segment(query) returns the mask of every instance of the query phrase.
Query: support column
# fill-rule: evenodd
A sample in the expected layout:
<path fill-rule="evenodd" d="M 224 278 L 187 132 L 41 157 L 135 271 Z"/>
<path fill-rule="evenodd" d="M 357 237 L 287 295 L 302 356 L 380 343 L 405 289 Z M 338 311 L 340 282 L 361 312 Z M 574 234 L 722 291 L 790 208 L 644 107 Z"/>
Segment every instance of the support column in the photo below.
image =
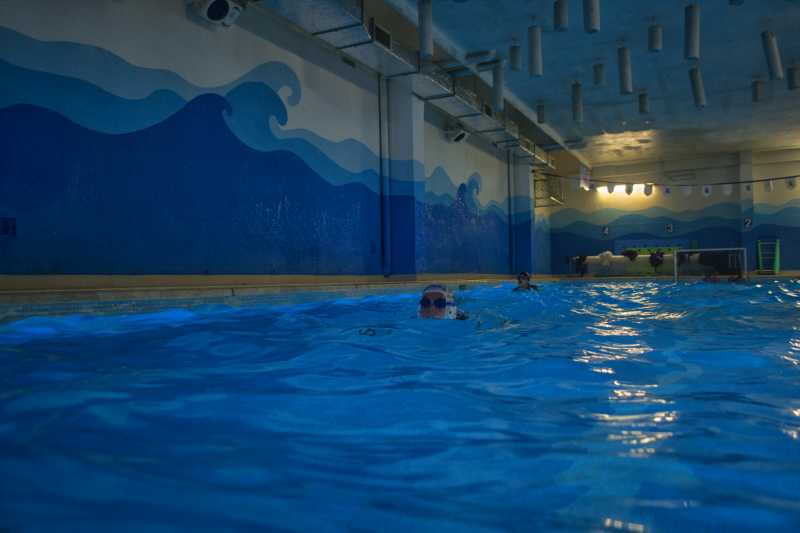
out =
<path fill-rule="evenodd" d="M 757 266 L 756 259 L 756 245 L 753 231 L 755 224 L 754 195 L 754 189 L 757 184 L 752 184 L 748 187 L 744 185 L 739 186 L 740 211 L 741 229 L 741 246 L 745 248 L 747 252 L 748 269 L 755 270 Z M 748 181 L 754 179 L 753 160 L 753 156 L 752 152 L 739 152 L 739 171 L 738 173 L 739 181 Z"/>
<path fill-rule="evenodd" d="M 412 94 L 410 77 L 401 77 L 387 81 L 387 99 L 388 117 L 386 117 L 387 143 L 388 152 L 385 156 L 388 162 L 388 175 L 386 179 L 384 224 L 390 262 L 384 266 L 384 275 L 412 275 L 416 273 L 416 200 L 423 194 L 425 174 L 424 167 L 425 156 L 424 137 L 424 102 Z"/>
<path fill-rule="evenodd" d="M 510 160 L 511 170 L 511 186 L 509 192 L 511 209 L 510 216 L 512 232 L 511 247 L 513 274 L 525 271 L 530 272 L 534 270 L 534 256 L 535 252 L 534 231 L 534 192 L 530 161 L 525 158 L 516 158 L 512 155 Z"/>

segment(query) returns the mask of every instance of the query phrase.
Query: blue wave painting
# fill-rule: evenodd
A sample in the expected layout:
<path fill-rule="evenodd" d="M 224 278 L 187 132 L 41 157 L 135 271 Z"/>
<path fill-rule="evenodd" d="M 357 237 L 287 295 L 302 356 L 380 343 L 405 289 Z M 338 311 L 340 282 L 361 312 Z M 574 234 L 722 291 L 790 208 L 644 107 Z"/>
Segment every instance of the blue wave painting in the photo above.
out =
<path fill-rule="evenodd" d="M 0 209 L 17 216 L 18 238 L 8 241 L 1 272 L 16 274 L 65 274 L 310 273 L 379 273 L 378 232 L 379 203 L 375 194 L 362 184 L 333 186 L 316 174 L 305 162 L 289 151 L 263 153 L 248 148 L 229 132 L 222 115 L 231 109 L 222 97 L 207 95 L 198 97 L 166 121 L 142 132 L 113 136 L 79 127 L 54 112 L 21 104 L 0 111 L 0 133 L 5 153 L 0 164 Z"/>
<path fill-rule="evenodd" d="M 381 217 L 408 216 L 391 224 L 392 273 L 437 272 L 508 272 L 509 217 L 501 204 L 478 202 L 481 176 L 475 174 L 457 188 L 443 170 L 436 179 L 441 186 L 436 193 L 424 191 L 424 184 L 401 179 L 415 174 L 399 172 L 389 184 L 390 203 L 382 201 L 377 157 L 359 141 L 329 142 L 310 131 L 274 129 L 287 123 L 289 111 L 277 92 L 289 87 L 288 105 L 300 105 L 302 90 L 290 67 L 277 63 L 264 64 L 228 87 L 202 91 L 171 72 L 135 67 L 104 50 L 71 43 L 42 43 L 0 28 L 0 42 L 8 46 L 0 55 L 0 72 L 5 80 L 0 90 L 0 216 L 17 217 L 17 238 L 0 240 L 1 274 L 262 274 L 381 274 Z M 420 163 L 391 161 L 389 167 L 403 170 Z M 381 215 L 381 203 L 397 212 Z"/>
<path fill-rule="evenodd" d="M 628 246 L 735 247 L 742 246 L 742 233 L 741 208 L 738 203 L 719 203 L 703 209 L 675 212 L 658 206 L 638 211 L 625 211 L 617 209 L 605 209 L 589 214 L 573 209 L 563 209 L 551 217 L 552 269 L 554 273 L 569 273 L 569 258 L 579 255 L 595 255 L 607 250 L 619 253 Z M 604 235 L 604 228 L 608 229 L 608 234 Z M 668 233 L 667 227 L 673 231 Z"/>

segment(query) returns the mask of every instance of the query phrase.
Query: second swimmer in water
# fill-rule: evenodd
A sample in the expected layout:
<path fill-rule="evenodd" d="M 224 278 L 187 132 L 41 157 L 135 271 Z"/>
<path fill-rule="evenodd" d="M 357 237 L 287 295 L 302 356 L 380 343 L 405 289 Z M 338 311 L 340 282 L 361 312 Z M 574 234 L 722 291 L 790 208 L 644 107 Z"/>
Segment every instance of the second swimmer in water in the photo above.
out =
<path fill-rule="evenodd" d="M 517 276 L 518 286 L 512 290 L 515 292 L 522 292 L 529 291 L 533 290 L 538 291 L 538 286 L 530 283 L 530 274 L 527 272 L 522 272 Z"/>

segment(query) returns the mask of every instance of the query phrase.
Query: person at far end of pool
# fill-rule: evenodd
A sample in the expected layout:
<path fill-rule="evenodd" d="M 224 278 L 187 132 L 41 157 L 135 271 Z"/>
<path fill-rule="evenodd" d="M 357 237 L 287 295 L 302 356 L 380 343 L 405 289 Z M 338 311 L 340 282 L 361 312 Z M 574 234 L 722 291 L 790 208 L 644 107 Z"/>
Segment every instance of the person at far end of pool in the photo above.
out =
<path fill-rule="evenodd" d="M 466 320 L 469 316 L 457 308 L 453 295 L 447 289 L 444 285 L 436 284 L 428 286 L 424 289 L 419 303 L 418 312 L 418 317 L 426 319 L 445 319 Z"/>
<path fill-rule="evenodd" d="M 530 283 L 530 274 L 527 272 L 521 272 L 517 277 L 518 286 L 513 289 L 513 292 L 521 292 L 535 290 L 533 291 L 538 291 L 538 286 Z"/>

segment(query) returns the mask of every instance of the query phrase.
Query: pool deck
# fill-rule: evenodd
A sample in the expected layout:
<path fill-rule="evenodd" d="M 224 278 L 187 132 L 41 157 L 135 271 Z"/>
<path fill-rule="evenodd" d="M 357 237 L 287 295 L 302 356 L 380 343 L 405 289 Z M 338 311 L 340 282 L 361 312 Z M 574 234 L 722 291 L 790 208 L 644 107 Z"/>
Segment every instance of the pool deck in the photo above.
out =
<path fill-rule="evenodd" d="M 256 303 L 287 302 L 329 297 L 332 293 L 341 296 L 356 296 L 371 292 L 399 292 L 437 282 L 444 283 L 457 290 L 468 290 L 471 286 L 514 281 L 512 275 L 460 274 L 431 274 L 416 276 L 303 276 L 192 275 L 186 276 L 158 275 L 126 276 L 111 275 L 35 276 L 0 275 L 0 323 L 29 316 L 80 313 L 121 313 L 149 311 L 167 307 L 188 307 L 207 304 L 244 305 Z M 536 275 L 533 281 L 540 282 L 577 281 L 594 282 L 617 280 L 653 280 L 667 282 L 672 281 L 671 276 L 641 278 L 637 277 L 548 276 Z M 800 271 L 786 271 L 777 276 L 763 276 L 751 275 L 751 279 L 800 278 Z"/>

